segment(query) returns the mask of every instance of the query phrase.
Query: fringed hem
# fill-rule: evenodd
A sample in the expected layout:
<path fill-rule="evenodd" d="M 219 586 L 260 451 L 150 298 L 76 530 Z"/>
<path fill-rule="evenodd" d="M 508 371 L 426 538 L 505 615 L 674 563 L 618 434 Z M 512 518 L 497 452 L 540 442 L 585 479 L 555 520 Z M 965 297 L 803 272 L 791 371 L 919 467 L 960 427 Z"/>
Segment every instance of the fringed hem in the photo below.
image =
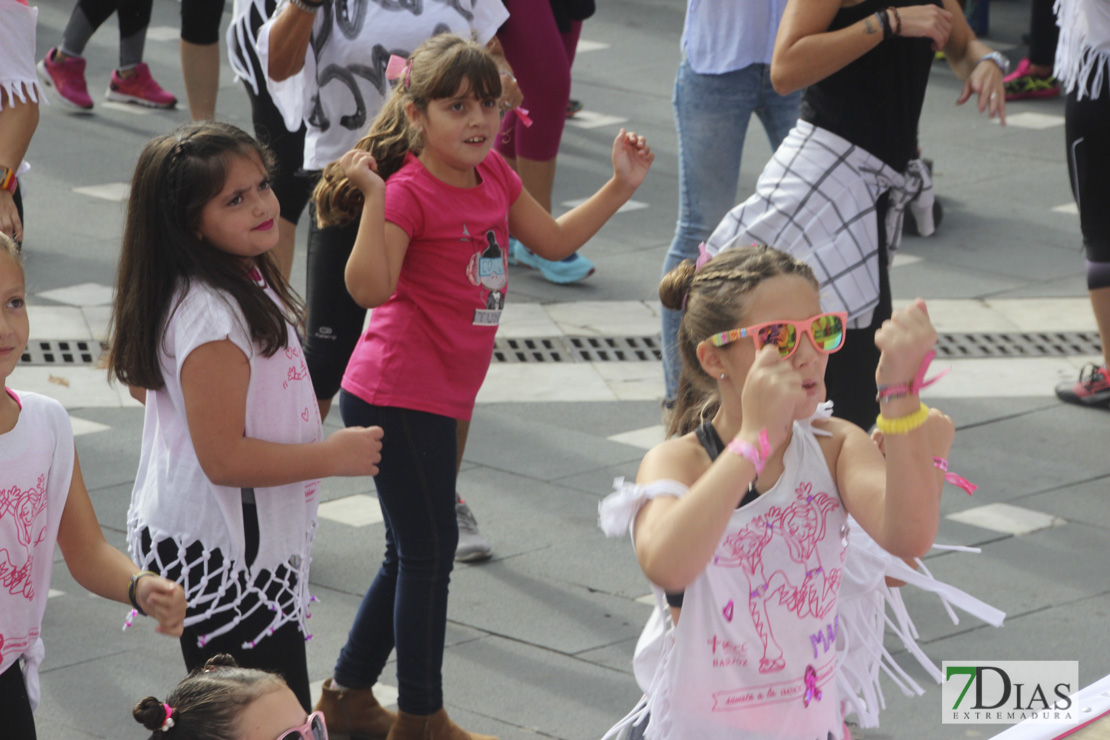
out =
<path fill-rule="evenodd" d="M 41 85 L 37 79 L 6 79 L 0 81 L 0 89 L 5 91 L 9 100 L 16 100 L 23 104 L 29 102 L 37 104 L 46 100 L 42 93 Z M 3 101 L 0 98 L 0 110 L 4 110 Z"/>
<path fill-rule="evenodd" d="M 1060 32 L 1054 65 L 1054 75 L 1064 82 L 1066 93 L 1076 92 L 1078 100 L 1098 98 L 1110 64 L 1110 50 L 1104 47 L 1110 40 L 1104 39 L 1097 49 L 1088 36 L 1091 29 L 1089 20 L 1084 14 L 1082 4 L 1079 0 L 1056 0 L 1054 8 Z"/>
<path fill-rule="evenodd" d="M 129 543 L 132 558 L 142 568 L 165 574 L 181 568 L 177 580 L 185 591 L 187 605 L 186 627 L 216 623 L 220 625 L 198 636 L 198 645 L 202 647 L 209 641 L 227 633 L 245 620 L 267 608 L 274 615 L 255 636 L 241 645 L 242 649 L 250 649 L 284 625 L 295 622 L 307 641 L 313 638 L 305 621 L 312 616 L 308 611 L 309 604 L 317 600 L 308 593 L 308 574 L 309 558 L 295 553 L 283 564 L 271 569 L 256 567 L 251 570 L 241 567 L 225 555 L 220 567 L 212 569 L 209 560 L 212 551 L 206 548 L 200 558 L 188 560 L 187 549 L 199 540 L 150 531 L 151 541 L 149 553 L 141 550 L 141 532 L 150 528 L 133 525 Z M 172 541 L 176 547 L 176 557 L 164 563 L 159 552 L 159 546 Z M 249 599 L 253 604 L 243 612 L 242 606 Z"/>

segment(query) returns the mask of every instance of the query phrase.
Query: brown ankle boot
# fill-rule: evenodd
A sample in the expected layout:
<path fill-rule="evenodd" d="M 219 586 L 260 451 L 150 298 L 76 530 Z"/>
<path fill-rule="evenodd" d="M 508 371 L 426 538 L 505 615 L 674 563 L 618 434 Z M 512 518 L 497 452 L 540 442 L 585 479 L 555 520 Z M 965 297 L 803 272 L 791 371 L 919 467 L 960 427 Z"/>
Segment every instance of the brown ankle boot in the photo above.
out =
<path fill-rule="evenodd" d="M 381 706 L 373 695 L 372 688 L 339 690 L 333 687 L 332 678 L 324 681 L 320 700 L 314 709 L 324 714 L 329 733 L 334 734 L 347 734 L 371 740 L 384 740 L 396 720 L 396 715 Z"/>
<path fill-rule="evenodd" d="M 445 709 L 441 708 L 434 714 L 427 716 L 421 716 L 408 714 L 402 711 L 398 712 L 397 719 L 385 740 L 499 740 L 495 737 L 487 735 L 467 732 L 456 725 L 448 716 Z"/>

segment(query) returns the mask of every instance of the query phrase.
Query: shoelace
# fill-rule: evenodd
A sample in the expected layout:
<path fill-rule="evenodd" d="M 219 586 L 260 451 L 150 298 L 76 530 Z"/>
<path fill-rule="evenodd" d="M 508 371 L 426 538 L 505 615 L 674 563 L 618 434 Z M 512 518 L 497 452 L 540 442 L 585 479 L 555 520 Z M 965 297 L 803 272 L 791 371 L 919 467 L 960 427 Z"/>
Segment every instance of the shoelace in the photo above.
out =
<path fill-rule="evenodd" d="M 1096 390 L 1096 386 L 1110 387 L 1110 378 L 1104 368 L 1093 364 L 1087 364 L 1081 371 L 1079 379 L 1079 383 L 1088 391 L 1092 391 Z"/>

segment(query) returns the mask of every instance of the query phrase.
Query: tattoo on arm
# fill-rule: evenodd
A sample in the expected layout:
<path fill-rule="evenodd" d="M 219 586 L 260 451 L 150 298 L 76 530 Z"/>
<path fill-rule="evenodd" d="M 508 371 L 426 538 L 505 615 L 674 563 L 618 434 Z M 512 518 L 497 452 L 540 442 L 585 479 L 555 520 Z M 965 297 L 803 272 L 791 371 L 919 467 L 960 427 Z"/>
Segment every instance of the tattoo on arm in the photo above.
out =
<path fill-rule="evenodd" d="M 877 30 L 874 25 L 872 17 L 869 16 L 864 18 L 865 28 L 866 34 L 871 35 L 877 32 Z"/>

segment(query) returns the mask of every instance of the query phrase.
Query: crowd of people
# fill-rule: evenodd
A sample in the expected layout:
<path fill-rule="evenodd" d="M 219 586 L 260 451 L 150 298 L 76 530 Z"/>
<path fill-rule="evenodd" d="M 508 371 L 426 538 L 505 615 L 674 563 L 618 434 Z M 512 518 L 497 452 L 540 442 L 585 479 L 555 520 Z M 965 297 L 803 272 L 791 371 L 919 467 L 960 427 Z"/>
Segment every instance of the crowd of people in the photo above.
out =
<path fill-rule="evenodd" d="M 555 284 L 577 282 L 595 271 L 580 250 L 645 181 L 655 157 L 645 137 L 622 129 L 611 143 L 612 176 L 582 204 L 554 218 L 552 198 L 575 49 L 592 0 L 502 0 L 404 5 L 313 0 L 236 0 L 226 38 L 229 58 L 250 99 L 254 135 L 215 119 L 223 0 L 183 0 L 180 51 L 192 122 L 149 140 L 137 157 L 125 216 L 107 356 L 108 374 L 145 406 L 141 453 L 126 524 L 130 558 L 105 542 L 84 485 L 68 419 L 56 400 L 6 387 L 0 401 L 0 542 L 20 575 L 0 600 L 0 713 L 18 738 L 33 738 L 45 606 L 55 542 L 79 585 L 158 621 L 157 631 L 178 638 L 187 678 L 163 700 L 146 697 L 133 715 L 156 738 L 326 740 L 328 731 L 389 740 L 490 738 L 463 730 L 446 714 L 442 670 L 452 563 L 490 558 L 491 548 L 456 486 L 476 397 L 489 368 L 512 265 L 534 268 Z M 913 563 L 934 545 L 944 482 L 974 487 L 946 470 L 954 422 L 919 399 L 938 337 L 922 299 L 894 312 L 888 271 L 910 209 L 929 233 L 930 171 L 920 160 L 918 128 L 930 68 L 940 52 L 964 85 L 957 100 L 1005 122 L 1005 101 L 1067 92 L 1067 165 L 1080 215 L 1091 301 L 1105 349 L 1110 332 L 1110 250 L 1102 169 L 1110 163 L 1110 12 L 1100 0 L 1058 0 L 1056 17 L 1034 0 L 1030 56 L 1016 68 L 973 34 L 956 0 L 767 0 L 689 2 L 673 98 L 679 155 L 678 221 L 661 282 L 667 440 L 646 454 L 635 477 L 602 502 L 602 526 L 612 536 L 631 534 L 638 561 L 658 597 L 655 646 L 641 682 L 645 697 L 607 737 L 752 738 L 848 740 L 847 714 L 875 721 L 869 684 L 848 675 L 858 658 L 812 644 L 812 635 L 862 628 L 848 610 L 861 570 L 913 582 Z M 115 12 L 120 26 L 119 67 L 112 72 L 106 98 L 161 109 L 177 105 L 142 60 L 152 0 L 78 0 L 59 43 L 35 61 L 35 10 L 24 0 L 0 0 L 0 382 L 13 374 L 31 334 L 21 247 L 27 240 L 20 182 L 45 86 L 72 108 L 92 110 L 82 54 L 95 31 Z M 314 707 L 307 666 L 309 571 L 322 478 L 373 476 L 385 526 L 385 553 Z M 758 115 L 775 150 L 749 198 L 735 203 L 741 154 L 750 114 Z M 1110 410 L 1110 377 L 1104 363 L 1056 390 L 1063 401 Z M 297 223 L 308 206 L 306 299 L 290 286 Z M 707 672 L 718 639 L 752 646 L 752 657 Z M 382 707 L 373 691 L 395 651 L 398 711 Z M 773 685 L 783 698 L 773 703 L 739 699 L 734 712 L 712 711 L 722 690 L 753 696 Z M 344 428 L 325 437 L 321 427 L 337 395 Z M 966 596 L 964 608 L 995 624 L 1002 616 Z M 885 553 L 861 565 L 852 552 Z"/>

